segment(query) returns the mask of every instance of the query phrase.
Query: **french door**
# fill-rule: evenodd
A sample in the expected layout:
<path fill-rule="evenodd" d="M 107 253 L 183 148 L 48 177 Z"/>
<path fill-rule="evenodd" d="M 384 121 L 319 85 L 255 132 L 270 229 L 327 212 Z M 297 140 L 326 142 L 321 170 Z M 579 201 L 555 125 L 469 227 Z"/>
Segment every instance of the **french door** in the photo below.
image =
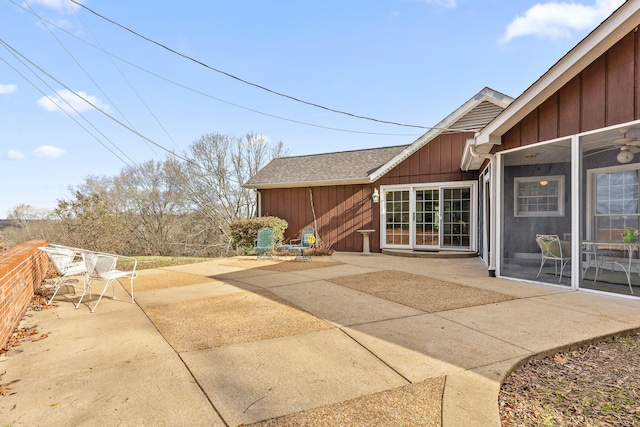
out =
<path fill-rule="evenodd" d="M 382 240 L 384 247 L 393 248 L 425 250 L 442 249 L 474 249 L 475 215 L 476 198 L 475 183 L 470 182 L 463 185 L 459 183 L 422 186 L 383 188 L 384 202 L 381 207 L 381 223 L 384 236 Z"/>

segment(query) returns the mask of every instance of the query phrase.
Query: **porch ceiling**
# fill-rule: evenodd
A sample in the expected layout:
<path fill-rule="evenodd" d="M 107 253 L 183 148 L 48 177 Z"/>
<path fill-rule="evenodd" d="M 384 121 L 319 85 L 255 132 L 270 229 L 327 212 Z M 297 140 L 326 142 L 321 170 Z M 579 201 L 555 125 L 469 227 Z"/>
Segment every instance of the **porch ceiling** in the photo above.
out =
<path fill-rule="evenodd" d="M 550 144 L 536 145 L 519 150 L 509 155 L 503 156 L 503 165 L 508 166 L 558 163 L 571 162 L 571 139 L 567 138 Z M 580 141 L 584 155 L 594 155 L 611 150 L 618 150 L 622 144 L 613 142 L 626 136 L 631 139 L 640 139 L 640 123 L 616 128 L 610 128 L 580 136 Z M 631 141 L 629 144 L 634 152 L 640 152 L 640 146 L 635 147 L 636 144 L 640 145 L 640 141 L 635 142 Z"/>

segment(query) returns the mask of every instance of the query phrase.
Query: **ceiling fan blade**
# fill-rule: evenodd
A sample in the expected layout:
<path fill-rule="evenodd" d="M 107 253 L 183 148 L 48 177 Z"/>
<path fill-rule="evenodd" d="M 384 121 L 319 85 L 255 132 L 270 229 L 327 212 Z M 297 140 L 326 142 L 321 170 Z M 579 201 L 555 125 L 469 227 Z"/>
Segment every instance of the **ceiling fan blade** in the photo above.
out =
<path fill-rule="evenodd" d="M 613 144 L 618 145 L 629 145 L 637 141 L 633 138 L 627 137 L 626 136 L 622 138 L 619 138 L 613 141 Z"/>
<path fill-rule="evenodd" d="M 618 150 L 620 147 L 614 146 L 612 147 L 608 147 L 604 149 L 598 150 L 584 154 L 584 157 L 588 157 L 606 152 L 614 150 Z"/>

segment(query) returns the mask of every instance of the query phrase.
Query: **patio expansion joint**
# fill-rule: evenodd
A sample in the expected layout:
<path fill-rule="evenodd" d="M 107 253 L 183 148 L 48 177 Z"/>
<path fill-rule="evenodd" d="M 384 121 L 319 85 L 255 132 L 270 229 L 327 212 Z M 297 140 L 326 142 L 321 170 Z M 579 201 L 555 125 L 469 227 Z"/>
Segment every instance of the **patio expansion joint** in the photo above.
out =
<path fill-rule="evenodd" d="M 342 328 L 336 328 L 339 330 L 346 336 L 375 358 L 400 377 L 409 384 L 413 384 L 414 383 L 397 370 L 391 366 L 384 360 L 374 352 L 366 346 L 360 342 L 352 336 L 346 331 Z"/>
<path fill-rule="evenodd" d="M 198 380 L 186 362 L 185 362 L 180 353 L 174 350 L 189 373 L 189 374 L 193 379 L 195 383 L 201 391 L 211 406 L 218 416 L 220 420 L 224 423 L 225 427 L 231 427 L 228 423 L 224 418 L 222 414 L 215 405 L 201 383 Z"/>
<path fill-rule="evenodd" d="M 436 313 L 430 313 L 433 315 L 445 321 L 450 322 L 466 329 L 468 329 L 480 334 L 484 335 L 493 339 L 514 347 L 518 348 L 528 353 L 535 354 L 535 351 L 519 345 L 494 335 L 486 332 L 477 328 L 471 327 L 468 325 L 451 319 L 443 316 L 439 315 L 439 313 L 444 313 L 452 310 L 449 310 Z"/>
<path fill-rule="evenodd" d="M 198 380 L 187 363 L 185 361 L 182 356 L 171 343 L 170 343 L 162 332 L 148 315 L 147 312 L 139 304 L 136 300 L 135 303 L 143 314 L 148 320 L 153 327 L 172 350 L 176 354 L 196 385 L 197 385 L 203 395 L 207 400 L 212 408 L 226 427 L 231 427 L 226 421 L 205 390 L 202 384 Z"/>
<path fill-rule="evenodd" d="M 422 312 L 403 316 L 390 317 L 382 319 L 350 324 L 343 327 L 347 327 L 352 328 L 365 325 L 371 325 L 391 321 L 404 319 L 417 317 L 421 316 L 434 314 L 434 313 L 423 311 Z M 402 305 L 406 307 L 418 310 L 412 307 L 407 306 L 403 304 L 398 303 L 396 304 Z"/>
<path fill-rule="evenodd" d="M 297 286 L 297 285 L 310 283 L 320 281 L 319 279 L 309 278 L 308 276 L 298 275 L 301 277 L 305 277 L 306 280 L 293 283 L 286 283 L 272 286 L 266 287 L 259 285 L 257 285 L 253 283 L 243 282 L 244 283 L 258 287 L 262 289 L 270 289 L 283 288 L 293 286 Z"/>

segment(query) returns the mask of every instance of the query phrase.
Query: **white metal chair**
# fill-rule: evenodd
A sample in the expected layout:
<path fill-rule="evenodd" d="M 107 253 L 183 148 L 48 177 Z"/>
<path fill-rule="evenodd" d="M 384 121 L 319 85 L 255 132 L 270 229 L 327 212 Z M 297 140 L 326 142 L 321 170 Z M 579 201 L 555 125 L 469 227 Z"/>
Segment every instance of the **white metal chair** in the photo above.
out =
<path fill-rule="evenodd" d="M 88 290 L 89 298 L 91 298 L 91 286 L 93 281 L 104 281 L 105 285 L 98 299 L 93 307 L 90 311 L 94 312 L 108 287 L 111 285 L 113 295 L 112 299 L 116 299 L 114 282 L 124 278 L 130 280 L 130 291 L 132 304 L 134 301 L 134 294 L 133 283 L 137 275 L 136 269 L 137 265 L 135 258 L 127 257 L 112 254 L 84 251 L 82 255 L 86 267 L 87 275 L 83 292 L 76 306 L 78 309 Z M 134 264 L 132 271 L 123 271 L 117 269 L 117 263 L 119 258 L 126 258 L 132 260 Z"/>
<path fill-rule="evenodd" d="M 560 264 L 560 268 L 559 281 L 561 281 L 564 268 L 571 259 L 571 250 L 569 242 L 561 242 L 558 235 L 548 235 L 536 234 L 536 242 L 541 250 L 542 259 L 540 268 L 536 278 L 538 278 L 547 259 L 548 260 L 553 260 L 555 267 L 555 275 L 558 275 L 558 261 Z"/>
<path fill-rule="evenodd" d="M 45 247 L 39 247 L 39 249 L 47 253 L 49 259 L 53 265 L 56 271 L 59 275 L 52 284 L 54 291 L 47 304 L 51 304 L 62 285 L 66 282 L 69 277 L 81 275 L 85 275 L 86 271 L 86 266 L 81 258 L 81 254 L 77 249 L 58 245 L 53 245 Z M 84 280 L 86 281 L 86 276 Z"/>

